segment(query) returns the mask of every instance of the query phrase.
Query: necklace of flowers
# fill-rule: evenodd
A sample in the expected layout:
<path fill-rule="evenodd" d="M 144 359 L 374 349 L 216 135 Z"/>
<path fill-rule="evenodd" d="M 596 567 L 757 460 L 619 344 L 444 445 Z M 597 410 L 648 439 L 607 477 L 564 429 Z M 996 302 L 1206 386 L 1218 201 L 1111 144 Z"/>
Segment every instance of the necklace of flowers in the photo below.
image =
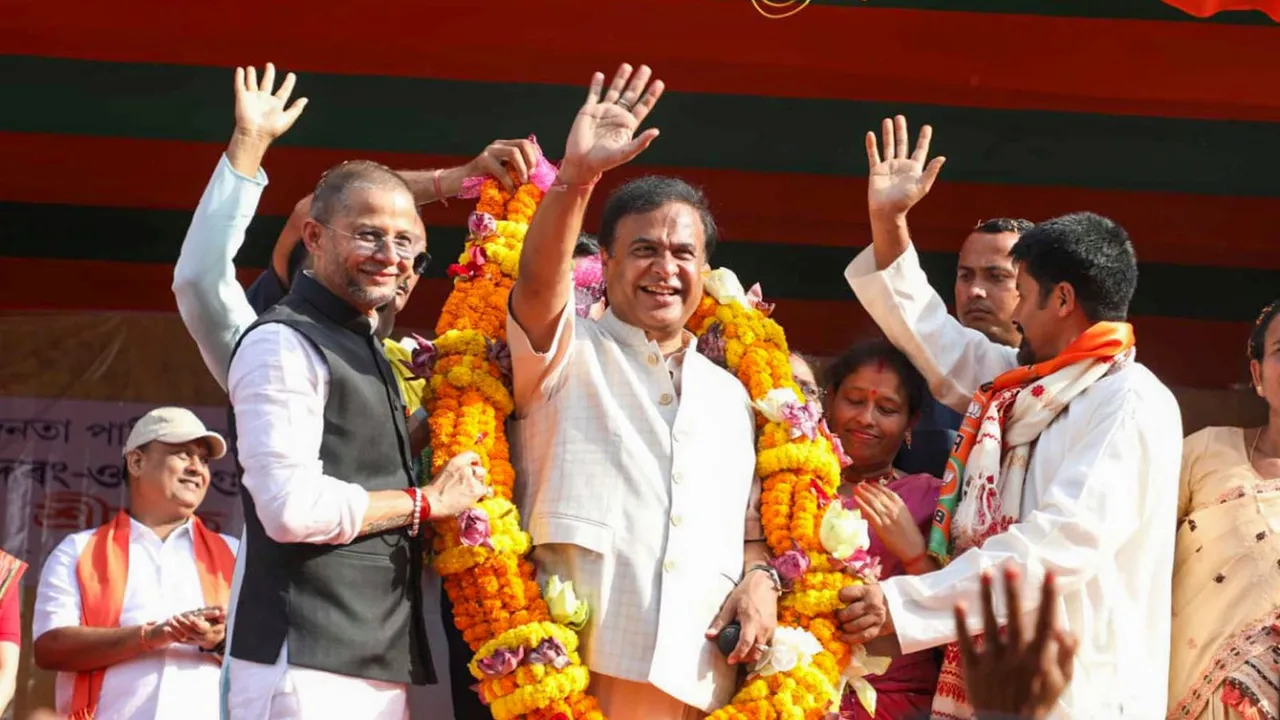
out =
<path fill-rule="evenodd" d="M 497 720 L 524 716 L 536 720 L 603 720 L 597 701 L 586 692 L 590 676 L 578 653 L 578 630 L 584 626 L 590 609 L 576 597 L 572 584 L 551 577 L 545 591 L 537 585 L 533 566 L 526 558 L 532 544 L 512 501 L 515 478 L 505 426 L 512 409 L 510 355 L 505 342 L 507 299 L 517 273 L 521 245 L 535 209 L 557 170 L 541 155 L 527 182 L 509 193 L 493 178 L 468 180 L 460 196 L 477 198 L 477 207 L 468 220 L 469 238 L 458 262 L 448 267 L 455 286 L 442 309 L 435 342 L 417 339 L 412 365 L 415 375 L 429 379 L 423 398 L 429 413 L 433 474 L 458 453 L 470 451 L 480 455 L 494 494 L 456 518 L 435 523 L 434 564 L 453 606 L 455 624 L 475 654 L 468 668 L 479 683 L 474 687 Z"/>
<path fill-rule="evenodd" d="M 762 483 L 761 512 L 766 539 L 774 557 L 772 564 L 785 584 L 779 604 L 779 625 L 771 642 L 771 649 L 727 706 L 709 716 L 715 719 L 777 717 L 818 717 L 837 708 L 845 687 L 852 686 L 865 708 L 874 713 L 875 693 L 864 677 L 887 670 L 888 659 L 868 657 L 864 648 L 841 641 L 834 612 L 842 606 L 837 595 L 844 586 L 878 580 L 879 565 L 869 554 L 869 527 L 858 510 L 844 506 L 837 494 L 842 468 L 850 464 L 837 438 L 827 429 L 817 402 L 805 401 L 791 373 L 784 330 L 768 316 L 773 306 L 764 302 L 758 284 L 747 292 L 732 272 L 723 268 L 707 273 L 704 296 L 687 327 L 699 337 L 698 351 L 727 369 L 742 381 L 756 407 L 758 420 L 757 471 Z"/>

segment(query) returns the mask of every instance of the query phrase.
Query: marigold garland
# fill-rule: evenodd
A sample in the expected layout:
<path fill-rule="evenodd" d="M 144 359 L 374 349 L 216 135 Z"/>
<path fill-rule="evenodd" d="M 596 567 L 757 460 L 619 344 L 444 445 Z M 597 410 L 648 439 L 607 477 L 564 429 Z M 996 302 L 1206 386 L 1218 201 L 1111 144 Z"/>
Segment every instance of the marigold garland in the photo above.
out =
<path fill-rule="evenodd" d="M 480 516 L 489 524 L 484 544 L 468 544 L 456 519 L 435 523 L 434 564 L 453 605 L 455 623 L 476 655 L 470 666 L 482 699 L 498 720 L 523 716 L 537 720 L 604 720 L 595 699 L 586 694 L 590 676 L 577 653 L 576 632 L 553 621 L 536 580 L 534 566 L 525 559 L 531 545 L 512 500 L 515 477 L 505 426 L 513 405 L 509 382 L 509 353 L 504 361 L 508 296 L 517 275 L 521 244 L 544 189 L 531 180 L 510 193 L 491 177 L 480 185 L 476 211 L 469 222 L 470 235 L 458 264 L 449 267 L 455 284 L 438 320 L 429 387 L 423 394 L 429 413 L 433 476 L 455 455 L 469 451 L 479 454 L 495 494 L 478 505 Z M 479 664 L 500 649 L 522 659 L 545 639 L 554 638 L 567 651 L 559 658 L 562 666 L 521 661 L 490 674 Z"/>
<path fill-rule="evenodd" d="M 471 232 L 459 262 L 449 268 L 455 285 L 440 316 L 424 403 L 430 413 L 433 476 L 455 455 L 469 451 L 480 455 L 495 493 L 476 509 L 488 524 L 484 543 L 469 542 L 455 519 L 437 522 L 434 565 L 454 606 L 455 623 L 476 655 L 470 665 L 481 697 L 498 720 L 524 716 L 536 720 L 604 719 L 596 700 L 586 693 L 590 677 L 577 652 L 578 636 L 571 628 L 553 621 L 526 556 L 531 545 L 512 500 L 515 476 L 504 428 L 512 407 L 509 359 L 503 364 L 508 296 L 516 278 L 523 238 L 543 192 L 536 181 L 520 185 L 513 194 L 489 177 L 479 186 L 477 208 L 469 223 Z M 779 600 L 779 627 L 799 629 L 812 636 L 813 656 L 783 671 L 752 673 L 729 705 L 709 716 L 716 719 L 821 718 L 839 704 L 845 669 L 855 650 L 839 639 L 834 615 L 841 587 L 862 582 L 827 552 L 819 538 L 824 506 L 836 494 L 841 464 L 829 435 L 797 435 L 790 423 L 773 421 L 758 412 L 757 473 L 762 479 L 761 513 L 767 543 L 775 556 L 799 550 L 808 560 L 808 569 Z M 799 404 L 804 400 L 792 377 L 785 335 L 753 288 L 756 302 L 717 299 L 709 289 L 687 326 L 703 341 L 711 340 L 723 365 L 742 381 L 753 401 L 761 401 L 778 389 L 791 390 Z M 557 648 L 557 663 L 527 659 L 547 647 Z"/>
<path fill-rule="evenodd" d="M 842 673 L 853 653 L 851 647 L 839 639 L 834 613 L 842 605 L 836 596 L 844 586 L 862 583 L 825 550 L 819 538 L 824 498 L 835 497 L 841 470 L 836 448 L 825 433 L 798 437 L 790 423 L 772 421 L 757 411 L 757 473 L 762 483 L 761 512 L 766 541 L 775 557 L 797 549 L 809 558 L 809 567 L 779 599 L 779 627 L 806 629 L 823 647 L 808 663 L 798 663 L 788 671 L 750 675 L 729 705 L 709 715 L 713 720 L 791 718 L 818 719 L 837 708 L 844 683 Z M 805 402 L 790 370 L 789 353 L 783 329 L 763 312 L 756 287 L 749 293 L 728 293 L 717 299 L 716 289 L 708 277 L 707 291 L 687 327 L 701 339 L 698 345 L 740 379 L 753 401 L 762 401 L 777 389 L 793 390 L 796 404 Z"/>

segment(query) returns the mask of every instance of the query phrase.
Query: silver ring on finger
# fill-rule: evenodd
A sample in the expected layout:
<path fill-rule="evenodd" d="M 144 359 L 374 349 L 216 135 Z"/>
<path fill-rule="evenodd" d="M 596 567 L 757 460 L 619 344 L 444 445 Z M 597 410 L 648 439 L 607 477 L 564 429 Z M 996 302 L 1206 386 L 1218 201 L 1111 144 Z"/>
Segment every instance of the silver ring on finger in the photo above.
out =
<path fill-rule="evenodd" d="M 495 493 L 493 486 L 486 486 L 484 494 L 484 497 L 489 498 L 493 497 Z"/>
<path fill-rule="evenodd" d="M 628 111 L 632 110 L 632 105 L 630 102 L 620 99 L 615 103 L 619 106 Z"/>

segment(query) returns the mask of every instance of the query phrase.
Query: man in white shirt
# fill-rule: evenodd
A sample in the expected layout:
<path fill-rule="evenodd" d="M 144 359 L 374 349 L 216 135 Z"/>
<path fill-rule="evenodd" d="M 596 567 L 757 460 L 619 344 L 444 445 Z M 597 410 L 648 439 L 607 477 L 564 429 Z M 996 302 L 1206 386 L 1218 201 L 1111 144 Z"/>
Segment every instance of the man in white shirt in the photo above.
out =
<path fill-rule="evenodd" d="M 214 379 L 224 388 L 233 350 L 246 329 L 287 294 L 295 274 L 289 271 L 289 257 L 303 257 L 299 264 L 309 267 L 310 259 L 300 241 L 303 226 L 310 214 L 311 194 L 297 203 L 277 242 L 270 267 L 261 274 L 247 294 L 236 278 L 234 262 L 268 179 L 261 164 L 271 144 L 290 129 L 305 107 L 305 99 L 286 109 L 286 101 L 293 84 L 291 73 L 278 91 L 265 81 L 253 91 L 246 85 L 236 85 L 236 132 L 212 175 L 193 217 L 175 268 L 173 289 L 180 313 Z M 471 654 L 453 624 L 451 613 L 441 605 L 444 597 L 438 576 L 424 573 L 424 610 L 428 637 L 434 648 L 451 647 L 451 653 L 437 652 L 432 657 L 440 684 L 414 689 L 414 704 L 430 711 L 467 718 L 490 715 L 475 693 L 466 688 L 472 683 L 466 666 Z M 526 168 L 536 161 L 532 143 L 526 140 L 496 140 L 467 165 L 441 170 L 408 171 L 401 173 L 419 206 L 455 195 L 466 178 L 490 172 L 511 183 L 503 167 Z M 379 308 L 377 333 L 412 411 L 409 424 L 415 456 L 427 442 L 426 414 L 418 401 L 425 381 L 407 379 L 398 361 L 408 354 L 389 337 L 398 313 L 405 307 L 429 259 L 424 239 L 407 271 L 399 279 L 394 300 Z"/>
<path fill-rule="evenodd" d="M 1095 214 L 1078 213 L 1047 221 L 1028 231 L 1014 247 L 1020 297 L 1014 317 L 1023 338 L 1018 350 L 998 344 L 953 319 L 923 273 L 907 230 L 906 212 L 930 190 L 944 159 L 926 162 L 931 131 L 926 125 L 909 156 L 906 122 L 901 116 L 883 124 L 885 160 L 881 159 L 874 134 L 868 133 L 869 205 L 874 241 L 845 271 L 852 289 L 892 342 L 925 374 L 940 399 L 967 415 L 958 447 L 942 492 L 964 488 L 958 506 L 940 502 L 930 549 L 947 565 L 926 575 L 896 577 L 841 593 L 848 606 L 838 613 L 851 642 L 887 636 L 905 653 L 955 642 L 954 605 L 977 597 L 984 577 L 999 565 L 1019 565 L 1024 598 L 1053 573 L 1065 627 L 1079 639 L 1073 682 L 1057 705 L 1056 716 L 1072 718 L 1156 718 L 1164 716 L 1169 650 L 1169 604 L 1181 438 L 1179 407 L 1168 389 L 1133 357 L 1132 329 L 1123 321 L 1138 277 L 1130 239 L 1118 225 Z M 969 717 L 960 676 L 944 669 L 934 707 L 936 717 Z M 1000 622 L 1021 621 L 1028 632 L 1037 607 L 1023 606 L 1022 618 L 1011 617 L 1002 597 L 994 599 Z M 981 633 L 981 618 L 970 617 L 970 632 Z"/>
<path fill-rule="evenodd" d="M 598 73 L 569 134 L 559 176 L 542 201 L 526 236 L 507 326 L 514 371 L 513 459 L 521 478 L 518 502 L 534 541 L 539 574 L 570 580 L 593 609 L 583 636 L 583 658 L 593 674 L 591 690 L 611 720 L 669 720 L 696 716 L 725 704 L 735 688 L 736 662 L 753 663 L 767 646 L 776 623 L 777 588 L 767 568 L 768 553 L 751 498 L 755 484 L 754 416 L 746 393 L 737 379 L 698 353 L 692 335 L 683 328 L 702 298 L 702 273 L 715 244 L 715 224 L 700 191 L 672 178 L 642 178 L 618 188 L 605 205 L 599 236 L 609 306 L 599 321 L 575 314 L 574 279 L 568 271 L 592 189 L 600 174 L 632 159 L 658 135 L 654 129 L 632 137 L 663 91 L 647 67 L 622 66 L 602 99 L 604 76 Z M 739 644 L 726 660 L 711 641 L 723 625 L 736 618 L 742 626 Z"/>
<path fill-rule="evenodd" d="M 237 540 L 211 532 L 193 514 L 204 498 L 210 481 L 208 462 L 221 457 L 227 449 L 221 435 L 208 431 L 196 416 L 183 408 L 159 408 L 144 415 L 134 426 L 124 448 L 124 470 L 129 492 L 129 509 L 100 528 L 71 534 L 58 544 L 45 563 L 39 583 L 33 621 L 34 659 L 42 669 L 57 670 L 56 707 L 62 714 L 83 713 L 102 718 L 217 719 L 218 688 L 226 606 Z"/>

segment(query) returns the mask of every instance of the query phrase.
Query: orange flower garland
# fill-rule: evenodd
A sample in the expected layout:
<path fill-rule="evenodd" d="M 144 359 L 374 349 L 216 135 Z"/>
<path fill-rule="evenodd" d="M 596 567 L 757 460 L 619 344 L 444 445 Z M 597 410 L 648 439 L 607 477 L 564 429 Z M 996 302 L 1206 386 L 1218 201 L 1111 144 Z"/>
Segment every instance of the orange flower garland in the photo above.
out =
<path fill-rule="evenodd" d="M 746 294 L 730 271 L 720 269 L 708 275 L 705 295 L 687 327 L 699 337 L 704 354 L 719 360 L 743 383 L 758 408 L 757 474 L 762 480 L 761 511 L 766 540 L 775 558 L 794 550 L 807 555 L 809 566 L 779 601 L 779 627 L 773 643 L 796 641 L 815 650 L 807 660 L 782 671 L 752 673 L 729 705 L 710 715 L 714 719 L 820 718 L 837 707 L 846 680 L 855 680 L 848 670 L 857 653 L 839 638 L 834 612 L 842 605 L 836 597 L 842 587 L 863 582 L 845 572 L 843 566 L 825 549 L 821 537 L 824 499 L 834 497 L 840 481 L 840 464 L 835 447 L 825 431 L 809 437 L 795 432 L 789 423 L 772 420 L 761 410 L 772 398 L 791 398 L 796 405 L 804 402 L 790 368 L 788 347 L 782 328 L 767 316 L 756 290 Z"/>
<path fill-rule="evenodd" d="M 455 283 L 437 325 L 433 367 L 423 403 L 429 410 L 433 476 L 455 455 L 469 451 L 479 454 L 495 494 L 469 513 L 487 526 L 482 543 L 468 537 L 460 518 L 435 523 L 434 566 L 454 607 L 455 623 L 476 655 L 471 665 L 482 698 L 498 720 L 521 717 L 543 720 L 604 719 L 595 699 L 586 694 L 589 674 L 577 655 L 577 633 L 553 620 L 536 580 L 534 566 L 524 558 L 532 547 L 512 499 L 515 479 L 505 425 L 513 406 L 509 385 L 509 354 L 504 359 L 508 295 L 518 272 L 518 260 L 524 234 L 544 191 L 533 181 L 519 186 L 515 193 L 506 192 L 496 180 L 487 177 L 479 189 L 479 202 L 469 224 L 471 232 L 459 264 L 450 267 Z M 544 178 L 555 170 L 543 159 L 535 175 Z"/>

